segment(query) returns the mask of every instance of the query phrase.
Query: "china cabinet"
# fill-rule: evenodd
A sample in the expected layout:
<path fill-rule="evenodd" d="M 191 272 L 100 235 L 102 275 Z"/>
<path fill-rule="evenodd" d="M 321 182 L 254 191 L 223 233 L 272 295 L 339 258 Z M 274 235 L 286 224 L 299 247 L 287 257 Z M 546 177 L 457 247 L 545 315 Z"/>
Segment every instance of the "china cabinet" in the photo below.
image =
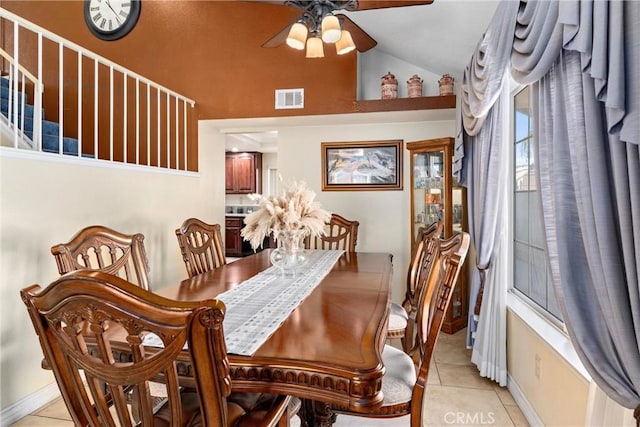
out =
<path fill-rule="evenodd" d="M 444 238 L 452 237 L 453 233 L 467 230 L 466 217 L 466 190 L 455 182 L 452 172 L 453 148 L 454 138 L 447 137 L 428 140 L 409 142 L 405 145 L 410 152 L 411 198 L 411 242 L 415 243 L 416 236 L 419 228 L 430 224 L 436 221 L 442 221 L 444 226 Z M 442 329 L 445 333 L 453 333 L 465 327 L 467 322 L 467 309 L 468 303 L 466 269 L 463 265 Z"/>

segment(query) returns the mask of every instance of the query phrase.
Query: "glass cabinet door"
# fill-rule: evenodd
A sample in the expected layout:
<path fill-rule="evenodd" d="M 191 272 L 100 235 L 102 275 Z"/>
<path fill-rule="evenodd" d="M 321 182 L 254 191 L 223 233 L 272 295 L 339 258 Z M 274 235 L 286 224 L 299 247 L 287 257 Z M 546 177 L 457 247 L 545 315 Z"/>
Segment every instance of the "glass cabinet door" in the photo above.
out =
<path fill-rule="evenodd" d="M 439 220 L 443 223 L 443 238 L 450 238 L 454 233 L 468 230 L 465 210 L 466 202 L 466 190 L 455 182 L 452 172 L 453 148 L 454 138 L 439 138 L 430 140 L 410 142 L 405 145 L 410 152 L 411 194 L 411 233 L 412 251 L 420 227 L 425 227 Z M 465 267 L 463 267 L 456 286 L 452 292 L 452 299 L 443 323 L 442 330 L 447 333 L 453 333 L 465 327 L 467 318 L 467 305 L 468 299 L 466 281 Z"/>
<path fill-rule="evenodd" d="M 417 231 L 420 227 L 424 227 L 435 222 L 444 220 L 444 206 L 448 197 L 445 191 L 445 181 L 443 177 L 444 163 L 443 165 L 444 151 L 434 151 L 432 152 L 418 152 L 412 155 L 414 164 L 414 205 L 413 209 L 414 215 L 414 231 L 413 236 L 416 237 Z"/>
<path fill-rule="evenodd" d="M 444 237 L 450 237 L 452 233 L 452 199 L 451 195 L 452 181 L 452 162 L 453 138 L 441 138 L 432 140 L 411 142 L 407 143 L 407 148 L 410 152 L 411 166 L 411 204 L 412 208 L 411 235 L 414 241 L 420 228 L 438 221 L 442 221 L 444 226 Z"/>

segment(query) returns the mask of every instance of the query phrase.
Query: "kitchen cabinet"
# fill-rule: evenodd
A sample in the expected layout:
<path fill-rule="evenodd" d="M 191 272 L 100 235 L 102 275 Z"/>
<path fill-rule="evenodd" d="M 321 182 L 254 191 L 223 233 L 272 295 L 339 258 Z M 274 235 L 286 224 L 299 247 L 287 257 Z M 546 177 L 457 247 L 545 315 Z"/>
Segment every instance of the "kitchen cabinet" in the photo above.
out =
<path fill-rule="evenodd" d="M 225 255 L 231 257 L 239 257 L 243 255 L 241 231 L 243 225 L 243 217 L 225 217 Z"/>
<path fill-rule="evenodd" d="M 448 137 L 422 141 L 408 142 L 406 146 L 410 153 L 411 212 L 411 243 L 415 242 L 418 229 L 437 221 L 442 221 L 444 226 L 443 237 L 448 238 L 457 232 L 467 231 L 466 215 L 466 191 L 454 181 L 452 170 L 453 150 L 454 138 Z M 467 323 L 468 302 L 466 269 L 463 265 L 459 276 L 457 285 L 454 289 L 451 302 L 446 314 L 442 329 L 445 333 L 453 333 L 465 327 Z"/>
<path fill-rule="evenodd" d="M 262 193 L 262 153 L 246 152 L 241 153 L 226 153 L 225 166 L 225 182 L 226 194 L 239 194 Z"/>

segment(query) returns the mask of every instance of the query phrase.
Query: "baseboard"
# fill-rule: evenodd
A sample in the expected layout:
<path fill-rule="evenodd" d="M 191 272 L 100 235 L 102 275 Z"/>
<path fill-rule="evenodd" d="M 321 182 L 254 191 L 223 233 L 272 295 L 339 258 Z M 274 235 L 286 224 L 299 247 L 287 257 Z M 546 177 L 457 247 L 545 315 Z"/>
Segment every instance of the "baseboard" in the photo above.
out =
<path fill-rule="evenodd" d="M 0 427 L 7 427 L 24 417 L 43 407 L 60 396 L 60 392 L 56 382 L 54 382 L 29 395 L 12 405 L 4 409 L 0 413 Z"/>
<path fill-rule="evenodd" d="M 544 426 L 544 424 L 526 397 L 522 390 L 517 383 L 510 374 L 508 374 L 507 383 L 507 387 L 516 402 L 527 420 L 530 426 L 535 427 L 540 426 Z"/>

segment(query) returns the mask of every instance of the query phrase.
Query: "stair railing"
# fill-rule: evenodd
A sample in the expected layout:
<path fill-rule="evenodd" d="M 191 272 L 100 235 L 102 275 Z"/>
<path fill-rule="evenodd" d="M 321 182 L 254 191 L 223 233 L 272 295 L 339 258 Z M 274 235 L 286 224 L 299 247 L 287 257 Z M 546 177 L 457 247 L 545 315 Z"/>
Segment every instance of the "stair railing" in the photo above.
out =
<path fill-rule="evenodd" d="M 0 48 L 0 54 L 8 63 L 8 110 L 7 115 L 8 125 L 13 133 L 13 144 L 14 148 L 19 148 L 19 142 L 25 138 L 24 126 L 25 116 L 25 111 L 28 87 L 26 81 L 30 82 L 32 90 L 31 94 L 34 99 L 33 136 L 33 140 L 29 139 L 33 144 L 28 144 L 30 148 L 36 149 L 40 149 L 41 139 L 41 132 L 40 132 L 42 116 L 42 94 L 44 90 L 44 86 L 41 81 L 16 61 L 4 49 Z"/>
<path fill-rule="evenodd" d="M 17 139 L 24 134 L 24 122 L 25 88 L 32 86 L 34 99 L 33 149 L 46 151 L 43 146 L 43 101 L 46 110 L 55 103 L 43 95 L 45 83 L 50 93 L 58 92 L 57 107 L 57 119 L 59 124 L 57 150 L 58 154 L 71 154 L 81 157 L 93 157 L 103 160 L 179 170 L 188 170 L 190 138 L 196 139 L 193 134 L 195 115 L 193 111 L 194 101 L 22 18 L 0 7 L 2 39 L 12 38 L 12 52 L 3 44 L 2 56 L 8 63 L 11 86 L 11 114 L 15 124 L 22 123 L 14 129 L 14 148 L 17 148 Z M 43 61 L 57 56 L 57 80 L 43 74 L 44 70 L 52 70 L 52 65 Z M 77 149 L 66 150 L 67 136 L 77 139 Z M 18 90 L 23 91 L 21 103 L 22 114 L 18 110 Z M 52 50 L 57 49 L 57 54 L 44 53 L 45 46 Z M 86 145 L 85 139 L 93 139 L 93 144 Z"/>

